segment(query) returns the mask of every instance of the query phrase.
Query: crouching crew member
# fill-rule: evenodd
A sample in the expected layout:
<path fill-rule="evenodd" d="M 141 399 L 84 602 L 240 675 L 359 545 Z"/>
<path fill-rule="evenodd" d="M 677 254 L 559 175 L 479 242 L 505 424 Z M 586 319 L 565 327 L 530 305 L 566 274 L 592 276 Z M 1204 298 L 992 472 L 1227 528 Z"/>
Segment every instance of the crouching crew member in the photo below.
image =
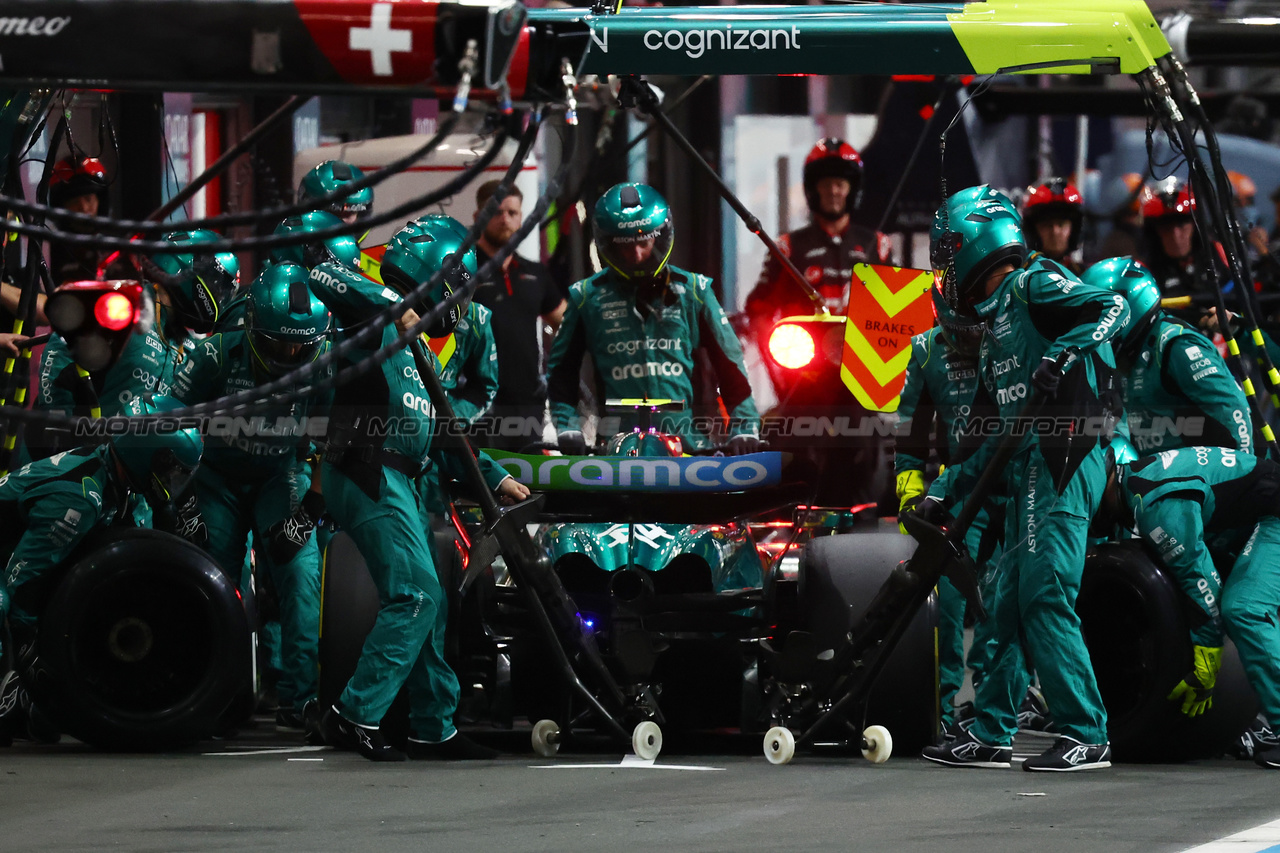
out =
<path fill-rule="evenodd" d="M 304 398 L 251 417 L 243 435 L 235 431 L 240 419 L 232 419 L 231 427 L 210 438 L 191 502 L 184 505 L 187 537 L 209 552 L 245 595 L 253 593 L 245 562 L 249 536 L 253 537 L 260 586 L 271 584 L 280 607 L 282 673 L 276 687 L 279 704 L 276 721 L 279 728 L 301 731 L 304 706 L 317 697 L 320 559 L 312 531 L 323 510 L 323 500 L 305 460 L 313 454 L 315 429 L 307 430 L 312 418 L 325 414 L 331 393 L 318 399 Z M 245 329 L 214 335 L 199 343 L 174 378 L 174 396 L 192 405 L 252 389 L 316 359 L 327 349 L 331 315 L 309 289 L 307 269 L 296 264 L 282 263 L 270 267 L 250 287 Z"/>
<path fill-rule="evenodd" d="M 1193 651 L 1189 674 L 1168 694 L 1189 717 L 1208 711 L 1222 659 L 1223 633 L 1231 637 L 1272 732 L 1280 725 L 1280 628 L 1275 617 L 1280 606 L 1280 464 L 1227 448 L 1195 446 L 1171 450 L 1134 460 L 1135 453 L 1114 442 L 1116 462 L 1110 476 L 1101 514 L 1102 522 L 1136 526 L 1137 533 L 1174 574 L 1182 588 L 1206 618 L 1192 633 Z M 1261 766 L 1280 770 L 1280 746 L 1257 750 L 1253 758 Z M 1218 575 L 1211 552 L 1220 548 L 1235 559 L 1219 563 L 1228 567 L 1223 578 Z"/>

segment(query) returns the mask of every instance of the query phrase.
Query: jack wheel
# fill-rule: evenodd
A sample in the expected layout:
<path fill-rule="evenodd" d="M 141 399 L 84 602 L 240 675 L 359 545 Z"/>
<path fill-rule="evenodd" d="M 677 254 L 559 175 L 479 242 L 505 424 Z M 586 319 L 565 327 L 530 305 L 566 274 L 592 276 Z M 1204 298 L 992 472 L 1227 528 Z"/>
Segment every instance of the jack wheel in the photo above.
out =
<path fill-rule="evenodd" d="M 633 731 L 632 742 L 633 751 L 636 756 L 644 760 L 653 760 L 657 758 L 662 748 L 662 733 L 659 725 L 649 719 L 638 724 Z"/>
<path fill-rule="evenodd" d="M 795 755 L 795 739 L 793 734 L 788 728 L 781 726 L 774 726 L 767 731 L 763 740 L 763 751 L 765 756 L 770 763 L 776 765 L 783 765 L 789 763 Z"/>
<path fill-rule="evenodd" d="M 862 736 L 863 740 L 862 754 L 867 760 L 877 764 L 886 762 L 891 757 L 893 746 L 893 739 L 888 729 L 879 725 L 873 725 L 865 729 Z"/>
<path fill-rule="evenodd" d="M 533 750 L 538 756 L 545 758 L 555 757 L 560 747 L 560 728 L 555 721 L 548 719 L 542 719 L 535 724 L 532 731 L 531 739 Z"/>

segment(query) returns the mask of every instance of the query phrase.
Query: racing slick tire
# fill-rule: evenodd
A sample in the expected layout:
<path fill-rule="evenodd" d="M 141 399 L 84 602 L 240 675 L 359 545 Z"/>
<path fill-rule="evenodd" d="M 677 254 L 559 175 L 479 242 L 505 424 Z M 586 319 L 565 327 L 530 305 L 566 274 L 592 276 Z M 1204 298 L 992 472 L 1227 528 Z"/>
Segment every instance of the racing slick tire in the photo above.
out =
<path fill-rule="evenodd" d="M 1108 717 L 1108 729 L 1115 760 L 1131 762 L 1166 762 L 1218 756 L 1227 750 L 1234 738 L 1247 727 L 1258 709 L 1234 645 L 1227 639 L 1210 710 L 1192 720 L 1181 713 L 1179 704 L 1165 698 L 1189 670 L 1192 659 L 1189 613 L 1191 605 L 1173 578 L 1149 558 L 1139 543 L 1107 543 L 1099 546 L 1087 560 L 1076 608 Z"/>
<path fill-rule="evenodd" d="M 353 674 L 380 608 L 379 595 L 363 557 L 349 535 L 339 531 L 330 541 L 323 556 L 320 633 L 319 638 L 319 678 L 318 697 L 321 709 L 327 709 L 336 702 Z M 408 704 L 406 692 L 402 689 L 380 724 L 384 735 L 393 745 L 403 745 L 408 735 Z"/>
<path fill-rule="evenodd" d="M 815 635 L 820 649 L 838 649 L 855 621 L 860 618 L 892 570 L 914 552 L 915 540 L 895 532 L 864 532 L 818 537 L 807 543 L 800 567 L 800 598 L 809 631 Z M 938 732 L 938 668 L 935 638 L 938 616 L 936 594 L 931 596 L 910 623 L 870 692 L 865 720 L 850 720 L 860 730 L 864 724 L 879 724 L 891 731 L 899 754 L 914 754 L 934 741 Z"/>
<path fill-rule="evenodd" d="M 95 747 L 112 750 L 164 750 L 186 746 L 225 730 L 238 721 L 252 695 L 252 639 L 248 616 L 234 583 L 202 549 L 178 537 L 151 529 L 118 529 L 95 536 L 72 560 L 45 604 L 39 621 L 36 645 L 38 657 L 26 659 L 23 677 L 35 705 L 59 729 Z"/>

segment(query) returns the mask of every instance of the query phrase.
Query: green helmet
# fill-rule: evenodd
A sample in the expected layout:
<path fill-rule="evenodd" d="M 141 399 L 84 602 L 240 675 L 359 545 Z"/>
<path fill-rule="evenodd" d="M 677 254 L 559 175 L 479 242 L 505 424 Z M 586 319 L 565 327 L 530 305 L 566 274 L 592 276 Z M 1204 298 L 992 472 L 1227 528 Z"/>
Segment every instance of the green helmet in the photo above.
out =
<path fill-rule="evenodd" d="M 310 269 L 324 262 L 332 261 L 352 269 L 359 269 L 360 251 L 357 241 L 351 235 L 341 235 L 312 243 L 276 247 L 270 251 L 270 260 L 274 263 L 292 262 Z M 291 217 L 281 222 L 274 231 L 274 235 L 283 235 L 314 232 L 339 226 L 344 223 L 336 216 L 326 211 L 312 211 L 296 217 Z"/>
<path fill-rule="evenodd" d="M 343 161 L 329 160 L 314 167 L 301 180 L 298 190 L 298 202 L 309 202 L 325 197 L 364 177 L 362 170 Z M 369 211 L 373 201 L 373 187 L 365 187 L 344 197 L 333 200 L 321 209 L 329 212 L 341 218 L 352 214 L 359 216 Z"/>
<path fill-rule="evenodd" d="M 476 274 L 477 266 L 474 248 L 468 248 L 460 255 L 468 230 L 451 216 L 434 214 L 409 222 L 391 238 L 383 258 L 381 272 L 383 282 L 404 295 L 426 282 L 441 268 L 447 270 L 440 283 L 427 294 L 426 307 L 434 306 L 461 288 Z M 469 295 L 427 328 L 426 333 L 431 337 L 442 337 L 450 334 L 468 309 L 471 299 Z"/>
<path fill-rule="evenodd" d="M 1111 258 L 1095 263 L 1081 274 L 1081 280 L 1088 284 L 1122 295 L 1127 303 L 1133 318 L 1125 338 L 1125 344 L 1139 344 L 1145 337 L 1148 330 L 1159 314 L 1161 295 L 1159 284 L 1146 266 L 1131 257 L 1124 256 Z"/>
<path fill-rule="evenodd" d="M 931 292 L 934 315 L 943 337 L 948 345 L 963 357 L 971 360 L 977 358 L 985 328 L 984 324 L 975 318 L 959 314 L 949 306 L 938 287 L 932 287 Z"/>
<path fill-rule="evenodd" d="M 198 252 L 197 247 L 201 244 L 212 243 L 221 239 L 217 233 L 207 230 L 166 233 L 161 239 L 172 244 L 191 244 L 193 251 L 189 253 L 165 254 L 144 257 L 142 268 L 147 276 L 163 286 L 181 323 L 192 331 L 203 333 L 212 331 L 224 305 L 228 302 L 239 280 L 239 263 L 235 254 L 230 252 Z"/>
<path fill-rule="evenodd" d="M 931 232 L 930 255 L 935 277 L 948 304 L 959 313 L 972 315 L 974 306 L 985 296 L 977 289 L 992 270 L 1006 262 L 1021 267 L 1028 256 L 1017 207 L 1004 194 L 987 186 L 964 189 L 951 196 L 937 211 Z"/>
<path fill-rule="evenodd" d="M 246 319 L 249 343 L 255 370 L 269 377 L 277 377 L 314 360 L 322 349 L 330 324 L 330 315 L 326 307 L 308 288 L 309 271 L 301 265 L 286 262 L 274 265 L 263 272 L 250 288 Z"/>
<path fill-rule="evenodd" d="M 169 503 L 182 494 L 199 464 L 203 448 L 203 441 L 199 432 L 194 426 L 179 428 L 178 421 L 168 424 L 162 421 L 149 428 L 132 429 L 112 439 L 113 452 L 124 468 L 132 489 L 146 497 L 153 507 Z M 183 404 L 172 397 L 147 394 L 132 398 L 121 413 L 127 416 L 159 415 L 183 408 Z"/>
<path fill-rule="evenodd" d="M 594 239 L 601 262 L 611 268 L 625 279 L 655 278 L 665 267 L 671 254 L 674 233 L 672 214 L 663 196 L 650 186 L 636 183 L 624 183 L 613 186 L 597 201 L 593 219 Z M 652 252 L 640 262 L 628 257 L 627 246 L 652 240 Z"/>
<path fill-rule="evenodd" d="M 645 432 L 635 430 L 616 435 L 610 440 L 608 456 L 626 456 L 647 458 L 680 456 L 683 451 L 683 443 L 678 436 L 651 431 Z"/>

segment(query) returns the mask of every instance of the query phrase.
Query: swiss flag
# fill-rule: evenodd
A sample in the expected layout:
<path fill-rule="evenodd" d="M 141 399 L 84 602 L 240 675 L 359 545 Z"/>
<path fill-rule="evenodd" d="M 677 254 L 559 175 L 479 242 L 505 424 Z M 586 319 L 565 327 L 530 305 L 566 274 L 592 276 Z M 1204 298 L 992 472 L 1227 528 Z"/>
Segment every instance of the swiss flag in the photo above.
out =
<path fill-rule="evenodd" d="M 415 0 L 294 0 L 299 16 L 316 44 L 346 81 L 359 84 L 380 83 L 406 84 L 428 82 L 433 75 L 435 26 L 439 3 Z"/>

